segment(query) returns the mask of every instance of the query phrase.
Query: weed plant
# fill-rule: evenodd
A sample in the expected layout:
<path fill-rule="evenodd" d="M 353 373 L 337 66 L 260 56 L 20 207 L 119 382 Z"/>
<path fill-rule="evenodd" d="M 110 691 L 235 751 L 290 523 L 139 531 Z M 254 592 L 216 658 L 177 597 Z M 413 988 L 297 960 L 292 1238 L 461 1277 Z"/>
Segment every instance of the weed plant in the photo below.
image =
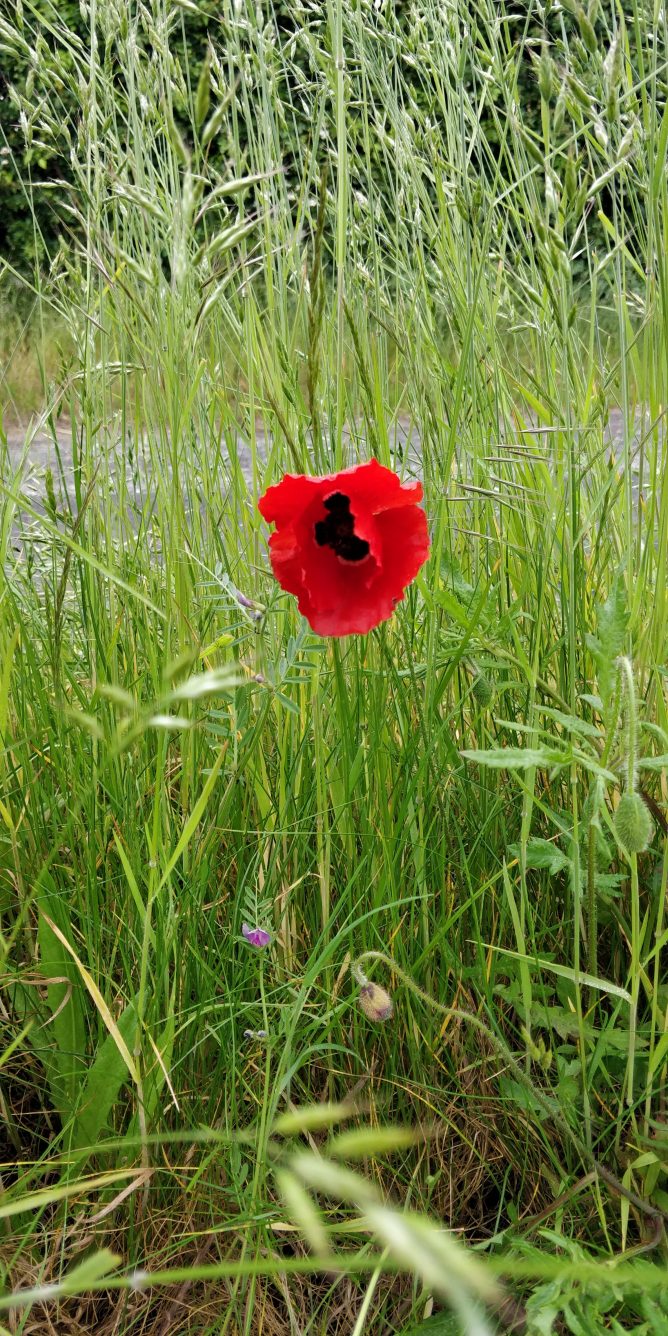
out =
<path fill-rule="evenodd" d="M 531 35 L 547 14 L 536 4 L 520 40 L 492 0 L 415 0 L 400 40 L 391 4 L 294 4 L 295 34 L 281 35 L 270 8 L 221 0 L 204 69 L 183 68 L 172 49 L 189 2 L 86 0 L 90 42 L 24 0 L 0 21 L 0 40 L 31 59 L 32 87 L 14 92 L 26 136 L 60 146 L 74 169 L 69 232 L 48 271 L 33 276 L 44 398 L 19 450 L 6 439 L 1 502 L 0 705 L 4 1293 L 0 1319 L 11 1332 L 495 1332 L 667 1331 L 666 1279 L 667 843 L 668 246 L 665 10 L 641 2 L 552 11 L 549 43 Z M 389 623 L 363 638 L 316 638 L 271 577 L 257 497 L 286 471 L 325 472 L 371 456 L 424 484 L 431 559 Z M 528 61 L 534 64 L 542 134 L 525 125 L 515 90 Z M 282 171 L 282 145 L 296 120 L 309 126 L 297 181 Z M 53 439 L 55 468 L 33 488 L 30 447 L 38 431 Z M 66 360 L 55 381 L 45 363 L 52 317 L 65 329 Z M 61 92 L 75 84 L 79 114 L 63 119 Z M 244 939 L 242 924 L 272 933 L 263 950 Z M 209 165 L 214 140 L 226 169 Z"/>

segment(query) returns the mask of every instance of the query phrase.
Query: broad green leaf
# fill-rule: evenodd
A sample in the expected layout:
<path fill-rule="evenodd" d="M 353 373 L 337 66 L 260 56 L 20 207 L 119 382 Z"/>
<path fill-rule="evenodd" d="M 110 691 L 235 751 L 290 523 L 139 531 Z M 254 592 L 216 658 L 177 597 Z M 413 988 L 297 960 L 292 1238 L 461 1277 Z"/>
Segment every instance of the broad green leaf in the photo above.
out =
<path fill-rule="evenodd" d="M 45 920 L 75 962 L 79 973 L 83 982 L 94 1002 L 99 1014 L 118 1049 L 120 1055 L 134 1081 L 138 1084 L 138 1074 L 134 1060 L 105 1000 L 92 976 L 83 964 L 74 949 L 65 936 L 54 922 L 44 915 Z"/>
<path fill-rule="evenodd" d="M 526 849 L 526 865 L 530 868 L 546 868 L 554 875 L 566 868 L 570 867 L 570 860 L 558 845 L 546 839 L 536 837 L 529 840 Z M 520 859 L 520 848 L 518 844 L 510 845 L 508 852 L 515 858 Z"/>
<path fill-rule="evenodd" d="M 75 1149 L 94 1148 L 103 1131 L 121 1088 L 128 1075 L 128 1067 L 112 1034 L 107 1034 L 99 1048 L 88 1074 L 76 1116 L 71 1144 Z M 116 1027 L 125 1047 L 131 1050 L 134 1045 L 137 1020 L 135 1002 L 133 1001 L 127 1005 L 116 1023 Z"/>
<path fill-rule="evenodd" d="M 458 754 L 463 758 L 492 769 L 523 770 L 539 767 L 546 769 L 563 768 L 569 765 L 574 761 L 587 771 L 600 776 L 611 782 L 615 781 L 615 775 L 601 766 L 595 758 L 577 749 L 543 748 L 515 748 L 509 747 L 486 750 L 463 750 Z"/>
<path fill-rule="evenodd" d="M 600 730 L 588 721 L 579 718 L 552 707 L 541 706 L 540 714 L 553 720 L 569 732 L 588 738 L 598 739 L 600 735 Z"/>
<path fill-rule="evenodd" d="M 87 1036 L 85 1011 L 80 974 L 72 957 L 62 944 L 62 937 L 70 938 L 70 921 L 68 909 L 49 873 L 44 871 L 40 878 L 37 903 L 39 908 L 38 935 L 40 973 L 47 983 L 47 1006 L 52 1018 L 40 1031 L 41 1056 L 46 1066 L 53 1104 L 65 1122 L 74 1110 L 86 1071 Z M 60 932 L 54 931 L 54 923 Z"/>

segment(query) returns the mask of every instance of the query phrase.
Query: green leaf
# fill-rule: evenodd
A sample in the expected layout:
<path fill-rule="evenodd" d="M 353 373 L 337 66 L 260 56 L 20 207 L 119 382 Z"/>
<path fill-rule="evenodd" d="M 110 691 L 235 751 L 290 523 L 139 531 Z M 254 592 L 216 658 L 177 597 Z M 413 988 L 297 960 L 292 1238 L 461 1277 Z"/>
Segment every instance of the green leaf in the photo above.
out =
<path fill-rule="evenodd" d="M 541 706 L 541 714 L 553 720 L 564 727 L 567 731 L 586 738 L 598 739 L 601 731 L 594 725 L 587 721 L 566 713 L 558 709 L 551 707 Z"/>
<path fill-rule="evenodd" d="M 128 1076 L 128 1068 L 112 1034 L 108 1033 L 99 1047 L 88 1075 L 77 1112 L 71 1144 L 75 1149 L 94 1148 L 103 1131 L 121 1088 Z M 133 1051 L 137 1021 L 135 1001 L 127 1005 L 116 1023 L 116 1027 L 128 1049 Z M 77 1168 L 81 1168 L 82 1161 L 78 1159 Z"/>
<path fill-rule="evenodd" d="M 543 1120 L 548 1116 L 546 1111 L 528 1089 L 510 1077 L 502 1075 L 498 1078 L 499 1089 L 504 1099 L 508 1099 L 519 1108 L 530 1114 L 533 1119 Z"/>
<path fill-rule="evenodd" d="M 421 1322 L 416 1326 L 412 1326 L 403 1330 L 399 1336 L 462 1336 L 462 1327 L 460 1319 L 453 1314 L 444 1312 L 430 1317 Z"/>
<path fill-rule="evenodd" d="M 92 1285 L 107 1276 L 121 1265 L 122 1258 L 107 1248 L 102 1248 L 85 1259 L 70 1270 L 60 1283 L 60 1292 L 64 1294 L 76 1294 L 84 1292 Z"/>
<path fill-rule="evenodd" d="M 74 1111 L 86 1072 L 87 1035 L 84 1003 L 80 975 L 75 962 L 64 948 L 50 923 L 55 923 L 67 940 L 71 941 L 70 917 L 66 904 L 59 894 L 50 873 L 42 872 L 38 892 L 39 917 L 38 924 L 38 940 L 40 960 L 40 973 L 47 982 L 47 1005 L 52 1019 L 40 1030 L 41 1055 L 46 1067 L 53 1104 L 65 1122 Z"/>
<path fill-rule="evenodd" d="M 226 755 L 226 747 L 222 746 L 212 768 L 208 775 L 193 809 L 188 818 L 175 848 L 169 859 L 165 870 L 161 878 L 158 888 L 158 892 L 164 887 L 195 832 L 201 821 L 206 807 L 215 785 L 222 765 Z"/>
<path fill-rule="evenodd" d="M 628 617 L 625 591 L 619 574 L 617 574 L 604 604 L 597 608 L 597 636 L 588 636 L 587 641 L 596 665 L 599 692 L 605 713 L 609 709 L 617 671 L 616 661 L 624 648 L 627 633 Z"/>
<path fill-rule="evenodd" d="M 536 767 L 548 769 L 563 768 L 569 765 L 574 761 L 584 769 L 611 782 L 615 781 L 615 775 L 601 766 L 595 758 L 579 750 L 550 748 L 515 748 L 510 747 L 488 750 L 462 750 L 459 754 L 463 758 L 493 769 L 504 769 L 509 771 L 530 769 Z"/>
<path fill-rule="evenodd" d="M 524 956 L 519 952 L 485 943 L 485 949 L 496 951 L 499 954 L 521 961 L 525 960 L 537 970 L 550 972 L 573 983 L 578 982 L 581 987 L 588 987 L 620 998 L 630 1005 L 632 1001 L 631 995 L 623 988 L 609 981 L 580 972 L 576 979 L 575 971 L 571 968 L 545 959 Z"/>
<path fill-rule="evenodd" d="M 560 847 L 551 841 L 536 837 L 529 840 L 526 850 L 526 865 L 530 868 L 546 868 L 554 875 L 565 869 L 570 867 L 570 860 Z M 521 851 L 519 844 L 509 845 L 509 853 L 515 858 L 519 859 Z"/>
<path fill-rule="evenodd" d="M 523 770 L 535 767 L 549 768 L 568 765 L 572 758 L 571 754 L 560 749 L 552 748 L 515 748 L 510 747 L 488 750 L 463 750 L 459 753 L 463 758 L 493 769 Z"/>

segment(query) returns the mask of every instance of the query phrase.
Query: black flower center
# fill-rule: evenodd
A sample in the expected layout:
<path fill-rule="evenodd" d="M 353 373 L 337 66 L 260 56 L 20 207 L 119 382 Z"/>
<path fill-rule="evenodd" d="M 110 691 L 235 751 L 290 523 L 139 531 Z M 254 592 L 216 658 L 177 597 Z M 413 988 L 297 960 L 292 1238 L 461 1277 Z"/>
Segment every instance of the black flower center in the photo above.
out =
<path fill-rule="evenodd" d="M 356 562 L 363 560 L 369 553 L 369 543 L 356 535 L 354 531 L 354 517 L 350 511 L 350 498 L 343 493 L 335 492 L 324 501 L 324 507 L 329 513 L 325 519 L 317 521 L 315 525 L 315 538 L 318 546 L 329 546 L 338 556 L 347 561 Z"/>

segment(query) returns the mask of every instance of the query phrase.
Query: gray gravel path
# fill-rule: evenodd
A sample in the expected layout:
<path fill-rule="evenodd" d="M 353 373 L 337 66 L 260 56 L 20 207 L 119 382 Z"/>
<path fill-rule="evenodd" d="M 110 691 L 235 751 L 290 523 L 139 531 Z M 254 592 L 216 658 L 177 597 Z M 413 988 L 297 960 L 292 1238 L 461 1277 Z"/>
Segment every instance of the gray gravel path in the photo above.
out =
<path fill-rule="evenodd" d="M 59 424 L 56 431 L 57 449 L 51 435 L 43 430 L 37 431 L 31 441 L 23 474 L 22 489 L 35 507 L 41 511 L 46 471 L 52 469 L 57 497 L 60 490 L 57 450 L 60 454 L 63 474 L 71 504 L 75 502 L 73 473 L 71 428 L 69 424 Z M 125 459 L 126 494 L 140 510 L 146 500 L 148 480 L 141 456 L 136 460 Z M 619 457 L 623 451 L 623 415 L 617 410 L 612 410 L 606 435 Z M 25 445 L 26 431 L 15 427 L 7 431 L 10 460 L 13 470 L 18 467 Z M 249 481 L 251 477 L 251 457 L 249 447 L 240 439 L 237 448 L 237 454 L 242 472 Z M 522 437 L 509 437 L 494 446 L 494 456 L 497 460 L 508 450 L 508 460 L 512 460 L 513 448 L 522 443 Z M 419 472 L 419 438 L 415 432 L 410 432 L 408 443 L 411 462 Z M 405 446 L 410 430 L 407 423 L 399 424 L 398 440 Z M 541 448 L 548 457 L 550 452 L 550 433 L 541 433 Z M 634 479 L 634 495 L 637 501 L 638 487 L 638 463 L 636 458 L 633 463 Z M 261 458 L 266 454 L 266 439 L 260 434 L 258 438 L 258 453 Z M 641 422 L 636 419 L 634 446 L 638 444 L 641 436 Z M 119 470 L 123 467 L 120 450 L 116 450 L 116 463 Z"/>

